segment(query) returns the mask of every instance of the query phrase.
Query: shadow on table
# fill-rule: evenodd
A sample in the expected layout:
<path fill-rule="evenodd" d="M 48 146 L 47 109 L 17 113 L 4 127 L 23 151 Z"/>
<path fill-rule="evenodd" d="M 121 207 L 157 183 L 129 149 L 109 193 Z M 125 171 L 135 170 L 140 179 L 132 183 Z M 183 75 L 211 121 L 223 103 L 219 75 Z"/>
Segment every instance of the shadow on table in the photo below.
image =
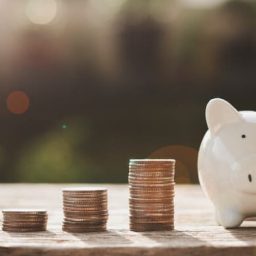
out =
<path fill-rule="evenodd" d="M 6 233 L 11 237 L 14 238 L 20 238 L 24 237 L 33 236 L 33 238 L 38 237 L 54 237 L 58 235 L 54 232 L 47 230 L 48 231 L 36 232 L 11 232 L 3 231 Z"/>
<path fill-rule="evenodd" d="M 33 239 L 38 239 L 36 238 L 44 239 L 44 238 L 48 240 L 51 239 L 58 237 L 61 239 L 64 239 L 64 241 L 68 241 L 69 240 L 70 242 L 79 240 L 88 246 L 109 246 L 113 245 L 114 246 L 116 245 L 125 246 L 129 245 L 133 243 L 132 240 L 126 238 L 125 234 L 121 234 L 120 235 L 121 231 L 107 230 L 109 231 L 99 232 L 77 233 L 64 232 L 62 233 L 48 231 L 40 232 L 24 232 L 20 233 L 16 232 L 6 232 L 10 238 L 17 239 L 17 240 L 21 238 L 21 239 L 30 237 Z M 75 238 L 75 240 L 70 237 L 71 236 Z"/>
<path fill-rule="evenodd" d="M 140 233 L 144 236 L 151 240 L 157 245 L 161 247 L 171 246 L 172 247 L 178 247 L 183 246 L 181 247 L 192 246 L 206 246 L 207 242 L 200 239 L 191 235 L 184 231 L 177 230 L 174 230 L 170 231 L 160 231 L 148 232 Z"/>
<path fill-rule="evenodd" d="M 141 232 L 133 232 L 126 230 L 110 230 L 100 233 L 88 233 L 86 234 L 72 233 L 72 235 L 89 245 L 101 244 L 102 246 L 106 245 L 111 246 L 111 245 L 116 246 L 125 246 L 129 245 L 140 246 L 144 246 L 167 247 L 171 245 L 171 247 L 180 246 L 184 246 L 187 244 L 195 246 L 199 246 L 206 245 L 206 242 L 199 239 L 190 235 L 183 231 L 174 230 L 172 231 L 163 231 Z"/>
<path fill-rule="evenodd" d="M 121 247 L 131 246 L 138 247 L 145 247 L 145 249 L 150 247 L 167 248 L 169 247 L 174 248 L 180 248 L 188 246 L 199 247 L 203 246 L 207 246 L 207 242 L 200 239 L 184 231 L 177 230 L 169 231 L 162 231 L 140 232 L 132 232 L 128 230 L 109 230 L 102 232 L 76 233 L 67 233 L 68 236 L 73 236 L 76 240 L 71 239 L 70 241 L 76 241 L 78 240 L 83 243 L 87 246 L 92 246 Z M 55 238 L 58 236 L 62 237 L 61 233 L 57 233 L 49 231 L 44 232 L 24 233 L 18 233 L 8 232 L 8 235 L 13 238 L 21 238 L 28 237 L 28 233 L 32 238 L 49 238 L 47 239 Z M 65 236 L 63 240 L 68 240 L 69 238 Z"/>
<path fill-rule="evenodd" d="M 227 229 L 228 232 L 235 238 L 241 241 L 246 242 L 246 244 L 251 245 L 256 245 L 256 222 L 253 223 L 250 221 L 246 221 L 244 225 L 244 222 L 243 225 L 240 227 L 233 229 Z M 250 222 L 251 222 L 251 226 L 250 223 Z"/>
<path fill-rule="evenodd" d="M 125 236 L 124 234 L 120 234 L 121 232 L 122 231 L 108 230 L 107 231 L 101 232 L 78 233 L 69 233 L 71 234 L 75 237 L 81 241 L 82 241 L 88 245 L 98 245 L 105 246 L 118 245 L 122 246 L 124 245 L 128 245 L 132 244 L 132 241 Z"/>

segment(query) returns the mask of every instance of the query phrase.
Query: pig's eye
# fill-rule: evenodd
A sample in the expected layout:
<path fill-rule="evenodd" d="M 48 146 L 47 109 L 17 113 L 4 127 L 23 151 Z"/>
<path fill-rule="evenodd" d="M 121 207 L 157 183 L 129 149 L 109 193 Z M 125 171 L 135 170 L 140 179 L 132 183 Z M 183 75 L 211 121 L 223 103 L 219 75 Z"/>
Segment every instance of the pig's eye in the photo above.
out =
<path fill-rule="evenodd" d="M 247 137 L 245 136 L 247 135 L 243 134 L 240 136 L 244 139 Z"/>

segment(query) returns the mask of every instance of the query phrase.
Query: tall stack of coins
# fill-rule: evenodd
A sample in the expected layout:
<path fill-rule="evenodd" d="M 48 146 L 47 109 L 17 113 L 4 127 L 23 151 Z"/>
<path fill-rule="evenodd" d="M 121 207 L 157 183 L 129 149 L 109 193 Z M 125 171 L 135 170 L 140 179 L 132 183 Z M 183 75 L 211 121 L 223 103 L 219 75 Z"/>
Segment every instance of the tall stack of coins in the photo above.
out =
<path fill-rule="evenodd" d="M 129 200 L 130 210 L 130 229 L 137 232 L 144 231 L 170 230 L 174 229 L 174 188 L 175 160 L 171 159 L 131 159 L 129 165 L 129 184 L 130 196 Z"/>
<path fill-rule="evenodd" d="M 14 232 L 32 232 L 45 231 L 47 226 L 47 220 L 48 218 L 47 211 L 43 210 L 33 209 L 9 209 L 1 211 L 3 212 L 3 225 L 2 227 L 3 231 Z"/>
<path fill-rule="evenodd" d="M 107 196 L 107 189 L 103 188 L 97 188 L 87 187 L 85 188 L 67 188 L 63 189 L 63 208 L 64 212 L 63 231 L 71 232 L 73 233 L 94 232 L 105 231 L 108 217 Z"/>

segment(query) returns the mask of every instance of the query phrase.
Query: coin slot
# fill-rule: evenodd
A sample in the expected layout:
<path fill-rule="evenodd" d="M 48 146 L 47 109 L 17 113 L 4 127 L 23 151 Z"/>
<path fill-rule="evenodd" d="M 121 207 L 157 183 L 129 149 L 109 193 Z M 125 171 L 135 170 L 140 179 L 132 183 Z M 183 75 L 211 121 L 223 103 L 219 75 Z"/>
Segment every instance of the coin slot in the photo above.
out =
<path fill-rule="evenodd" d="M 248 176 L 249 183 L 250 182 L 252 182 L 252 177 L 250 173 Z"/>

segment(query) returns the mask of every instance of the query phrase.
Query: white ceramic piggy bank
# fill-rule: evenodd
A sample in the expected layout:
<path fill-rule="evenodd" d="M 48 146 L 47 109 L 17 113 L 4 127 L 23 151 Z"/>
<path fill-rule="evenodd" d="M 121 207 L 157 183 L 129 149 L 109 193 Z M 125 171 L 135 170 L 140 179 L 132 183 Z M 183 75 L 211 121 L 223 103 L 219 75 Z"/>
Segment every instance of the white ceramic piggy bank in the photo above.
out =
<path fill-rule="evenodd" d="M 227 228 L 232 228 L 240 226 L 244 219 L 248 217 L 256 216 L 256 112 L 252 111 L 244 111 L 238 112 L 234 107 L 224 100 L 216 98 L 211 100 L 206 107 L 206 120 L 209 129 L 204 137 L 199 150 L 198 163 L 199 180 L 203 190 L 215 206 L 216 215 L 215 213 L 217 223 Z"/>

